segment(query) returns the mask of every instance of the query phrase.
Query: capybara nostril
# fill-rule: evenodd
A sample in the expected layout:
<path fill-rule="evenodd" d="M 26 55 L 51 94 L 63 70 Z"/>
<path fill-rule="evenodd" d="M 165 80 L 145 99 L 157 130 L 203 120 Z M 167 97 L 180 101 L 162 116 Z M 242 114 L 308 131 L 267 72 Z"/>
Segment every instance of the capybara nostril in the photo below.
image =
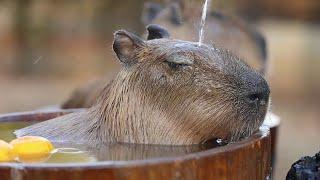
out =
<path fill-rule="evenodd" d="M 262 106 L 267 105 L 269 98 L 270 91 L 268 85 L 264 79 L 262 81 L 256 85 L 255 84 L 254 90 L 253 90 L 246 95 L 247 101 L 251 104 L 261 105 Z"/>
<path fill-rule="evenodd" d="M 249 103 L 253 104 L 262 105 L 266 105 L 266 104 L 268 100 L 268 94 L 267 96 L 265 92 L 259 92 L 257 93 L 253 93 L 248 95 L 247 98 Z"/>

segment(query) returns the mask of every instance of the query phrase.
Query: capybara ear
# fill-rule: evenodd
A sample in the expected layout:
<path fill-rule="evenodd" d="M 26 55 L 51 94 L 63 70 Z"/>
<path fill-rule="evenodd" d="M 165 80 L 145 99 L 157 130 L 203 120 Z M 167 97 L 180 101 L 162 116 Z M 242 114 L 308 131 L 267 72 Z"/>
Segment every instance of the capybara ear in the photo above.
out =
<path fill-rule="evenodd" d="M 120 61 L 126 65 L 130 65 L 135 63 L 137 61 L 135 57 L 137 50 L 138 49 L 144 46 L 145 44 L 143 40 L 134 34 L 126 31 L 127 30 L 119 30 L 115 32 L 114 37 L 113 49 L 117 56 Z"/>
<path fill-rule="evenodd" d="M 146 25 L 152 22 L 163 9 L 163 6 L 157 3 L 151 2 L 146 2 L 145 4 L 144 2 L 143 12 L 142 10 L 142 15 L 141 19 L 144 24 Z"/>
<path fill-rule="evenodd" d="M 147 26 L 148 35 L 147 39 L 150 40 L 154 39 L 169 38 L 170 36 L 169 32 L 163 27 L 159 25 L 153 24 L 151 24 Z"/>

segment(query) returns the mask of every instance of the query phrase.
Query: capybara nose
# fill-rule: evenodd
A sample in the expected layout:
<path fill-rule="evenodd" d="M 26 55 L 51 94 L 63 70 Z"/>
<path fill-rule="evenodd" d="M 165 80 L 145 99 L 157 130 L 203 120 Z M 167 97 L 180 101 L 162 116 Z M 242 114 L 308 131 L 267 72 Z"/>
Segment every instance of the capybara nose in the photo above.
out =
<path fill-rule="evenodd" d="M 247 101 L 251 104 L 254 104 L 258 106 L 263 106 L 268 104 L 269 97 L 270 91 L 269 87 L 266 81 L 264 79 L 261 81 L 252 88 L 246 96 Z"/>

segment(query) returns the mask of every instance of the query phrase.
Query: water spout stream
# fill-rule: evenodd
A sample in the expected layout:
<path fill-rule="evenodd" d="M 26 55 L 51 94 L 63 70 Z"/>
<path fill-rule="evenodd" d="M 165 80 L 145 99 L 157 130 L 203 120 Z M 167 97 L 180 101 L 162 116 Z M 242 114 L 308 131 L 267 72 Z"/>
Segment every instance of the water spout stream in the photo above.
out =
<path fill-rule="evenodd" d="M 200 24 L 199 36 L 199 40 L 198 45 L 201 46 L 203 42 L 204 34 L 204 30 L 206 19 L 208 8 L 209 10 L 211 0 L 205 0 L 205 2 L 203 6 L 202 14 Z"/>

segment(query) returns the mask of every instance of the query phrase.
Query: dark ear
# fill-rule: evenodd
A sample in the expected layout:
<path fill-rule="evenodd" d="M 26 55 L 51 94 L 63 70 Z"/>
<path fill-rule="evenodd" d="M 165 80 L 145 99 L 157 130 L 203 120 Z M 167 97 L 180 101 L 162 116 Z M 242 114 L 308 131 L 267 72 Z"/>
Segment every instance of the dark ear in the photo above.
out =
<path fill-rule="evenodd" d="M 154 39 L 169 38 L 170 36 L 169 32 L 163 27 L 159 25 L 153 24 L 151 24 L 147 26 L 148 35 L 147 39 L 150 40 Z"/>
<path fill-rule="evenodd" d="M 151 23 L 157 16 L 162 10 L 163 8 L 160 4 L 151 2 L 146 2 L 145 4 L 144 2 L 143 12 L 142 10 L 142 15 L 141 19 L 144 24 L 146 25 Z"/>
<path fill-rule="evenodd" d="M 137 50 L 145 45 L 144 41 L 137 36 L 131 33 L 124 30 L 119 30 L 115 32 L 114 37 L 113 49 L 117 56 L 120 61 L 126 65 L 130 65 L 136 63 L 137 59 L 135 57 Z"/>

